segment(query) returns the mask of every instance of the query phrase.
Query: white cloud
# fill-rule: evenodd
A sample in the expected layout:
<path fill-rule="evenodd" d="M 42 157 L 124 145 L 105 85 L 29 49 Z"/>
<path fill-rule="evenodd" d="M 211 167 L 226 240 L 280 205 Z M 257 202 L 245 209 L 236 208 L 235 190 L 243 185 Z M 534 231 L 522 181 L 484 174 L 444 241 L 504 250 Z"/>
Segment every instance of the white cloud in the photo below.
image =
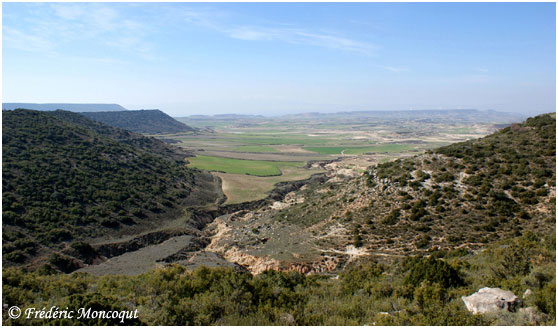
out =
<path fill-rule="evenodd" d="M 27 33 L 11 27 L 3 26 L 3 41 L 4 45 L 20 50 L 47 53 L 51 54 L 55 52 L 55 43 L 51 41 L 40 36 Z"/>
<path fill-rule="evenodd" d="M 410 71 L 406 68 L 397 67 L 389 66 L 382 66 L 382 68 L 383 68 L 390 71 L 398 73 L 401 72 L 405 72 Z"/>
<path fill-rule="evenodd" d="M 302 43 L 306 43 L 318 46 L 348 51 L 355 52 L 367 55 L 372 55 L 376 47 L 371 44 L 333 35 L 322 34 L 303 32 L 298 32 L 297 35 L 302 37 Z"/>
<path fill-rule="evenodd" d="M 208 10 L 194 10 L 187 8 L 172 14 L 186 22 L 209 28 L 235 39 L 250 41 L 280 41 L 293 44 L 309 45 L 346 51 L 353 52 L 365 55 L 373 55 L 377 47 L 370 43 L 354 40 L 343 36 L 330 33 L 317 32 L 301 28 L 287 27 L 273 27 L 253 25 L 251 26 L 234 23 L 227 23 L 224 19 L 232 16 L 227 13 Z"/>
<path fill-rule="evenodd" d="M 64 19 L 70 20 L 74 20 L 80 18 L 85 13 L 84 9 L 80 6 L 79 5 L 65 4 L 52 4 L 51 7 L 54 11 L 57 16 Z"/>
<path fill-rule="evenodd" d="M 147 59 L 155 57 L 149 52 L 153 49 L 151 44 L 145 40 L 150 31 L 149 27 L 140 21 L 125 17 L 119 12 L 118 7 L 97 3 L 57 3 L 55 4 L 38 4 L 36 10 L 30 10 L 24 19 L 25 25 L 14 29 L 6 20 L 3 24 L 4 34 L 4 46 L 24 51 L 57 54 L 55 49 L 61 49 L 58 54 L 72 56 L 68 52 L 74 42 L 86 42 L 97 45 L 101 48 L 108 46 L 132 53 Z M 111 50 L 107 48 L 107 54 L 110 55 Z M 109 57 L 103 57 L 105 61 Z"/>
<path fill-rule="evenodd" d="M 157 58 L 154 45 L 148 39 L 162 24 L 168 27 L 171 21 L 181 26 L 187 23 L 210 29 L 234 39 L 249 41 L 276 41 L 293 44 L 326 48 L 366 55 L 374 55 L 376 46 L 370 43 L 352 39 L 337 33 L 318 31 L 279 24 L 263 23 L 252 25 L 241 24 L 233 19 L 239 19 L 231 13 L 215 10 L 211 7 L 192 9 L 174 5 L 152 7 L 142 12 L 143 17 L 153 17 L 147 22 L 122 11 L 122 5 L 128 9 L 135 6 L 131 4 L 77 3 L 53 3 L 37 5 L 25 18 L 25 26 L 10 29 L 9 24 L 4 23 L 5 37 L 5 47 L 32 52 L 55 52 L 55 49 L 72 49 L 72 43 L 88 42 L 101 48 L 107 47 L 106 55 L 110 56 L 111 49 L 127 52 L 132 56 L 138 56 L 150 60 Z"/>
<path fill-rule="evenodd" d="M 262 29 L 258 30 L 248 27 L 238 27 L 232 28 L 228 30 L 222 30 L 226 33 L 232 38 L 243 40 L 253 41 L 272 40 L 278 37 L 277 33 L 270 30 L 264 30 Z"/>
<path fill-rule="evenodd" d="M 105 31 L 112 31 L 116 29 L 125 29 L 130 25 L 125 25 L 121 24 L 121 19 L 119 13 L 115 9 L 104 6 L 97 6 L 87 13 L 85 17 L 86 21 L 88 21 L 90 25 Z"/>
<path fill-rule="evenodd" d="M 243 26 L 227 28 L 221 27 L 217 29 L 221 32 L 225 33 L 232 38 L 250 41 L 269 41 L 276 40 L 293 44 L 308 45 L 358 53 L 366 55 L 372 55 L 376 47 L 371 44 L 350 39 L 334 35 L 311 32 L 302 29 L 284 28 L 274 28 L 254 27 Z"/>

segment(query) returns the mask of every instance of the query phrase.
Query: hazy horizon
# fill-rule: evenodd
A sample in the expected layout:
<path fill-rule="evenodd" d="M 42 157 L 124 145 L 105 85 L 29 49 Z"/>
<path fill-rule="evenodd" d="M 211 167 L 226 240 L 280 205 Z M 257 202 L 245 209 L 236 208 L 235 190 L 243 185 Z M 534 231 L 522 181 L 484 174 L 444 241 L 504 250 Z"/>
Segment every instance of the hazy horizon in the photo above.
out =
<path fill-rule="evenodd" d="M 155 107 L 127 108 L 126 106 L 122 106 L 126 110 L 160 110 L 168 115 L 176 118 L 194 116 L 211 116 L 234 115 L 260 116 L 273 118 L 288 115 L 321 114 L 337 114 L 365 112 L 398 112 L 441 111 L 463 111 L 470 110 L 482 112 L 491 112 L 515 114 L 527 117 L 530 116 L 555 112 L 555 111 L 546 112 L 544 111 L 534 113 L 502 111 L 490 109 L 462 108 L 424 108 L 392 110 L 381 109 L 359 110 L 342 110 L 320 111 L 307 111 L 283 113 L 248 113 L 230 112 L 214 113 L 210 114 L 204 113 L 190 113 L 186 115 L 173 115 L 161 108 Z M 36 104 L 44 105 L 59 104 L 70 105 L 74 104 L 79 105 L 121 105 L 116 103 L 111 104 L 91 103 L 61 103 L 38 103 Z M 29 102 L 8 102 L 4 104 L 24 104 Z M 8 108 L 8 110 L 12 110 L 16 108 Z M 24 108 L 25 109 L 34 109 L 32 108 Z"/>
<path fill-rule="evenodd" d="M 156 108 L 174 117 L 221 114 L 277 115 L 297 113 L 427 109 L 478 109 L 531 115 L 556 111 L 556 68 L 555 3 L 3 3 L 3 102 L 64 103 L 117 103 L 129 109 Z"/>

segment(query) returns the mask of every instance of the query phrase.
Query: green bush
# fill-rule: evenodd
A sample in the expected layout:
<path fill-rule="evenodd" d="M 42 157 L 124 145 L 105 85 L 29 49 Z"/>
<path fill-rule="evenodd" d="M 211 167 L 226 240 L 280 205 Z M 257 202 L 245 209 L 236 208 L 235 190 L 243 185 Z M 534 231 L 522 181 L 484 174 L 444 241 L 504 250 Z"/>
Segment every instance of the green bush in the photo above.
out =
<path fill-rule="evenodd" d="M 432 284 L 438 283 L 441 286 L 445 288 L 462 286 L 464 282 L 458 271 L 444 261 L 439 259 L 431 258 L 411 257 L 406 259 L 403 265 L 407 270 L 408 272 L 403 282 L 415 286 L 419 286 L 421 282 L 426 281 Z"/>

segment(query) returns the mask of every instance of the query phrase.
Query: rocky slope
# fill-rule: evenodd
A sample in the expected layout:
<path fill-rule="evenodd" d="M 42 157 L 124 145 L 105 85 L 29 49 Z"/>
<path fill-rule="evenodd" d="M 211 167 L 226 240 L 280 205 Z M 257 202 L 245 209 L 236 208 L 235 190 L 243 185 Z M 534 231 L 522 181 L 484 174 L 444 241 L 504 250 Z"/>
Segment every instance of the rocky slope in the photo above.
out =
<path fill-rule="evenodd" d="M 309 184 L 296 191 L 287 194 L 285 198 L 252 211 L 238 211 L 219 217 L 204 230 L 211 241 L 205 251 L 211 251 L 256 273 L 269 269 L 294 270 L 304 273 L 336 271 L 357 260 L 367 258 L 388 261 L 410 254 L 428 254 L 436 250 L 459 250 L 466 252 L 479 249 L 494 241 L 520 235 L 525 231 L 548 232 L 555 228 L 555 162 L 555 118 L 550 115 L 542 115 L 520 124 L 514 124 L 487 137 L 441 148 L 415 157 L 372 166 L 357 178 L 352 178 L 346 169 L 329 163 L 328 180 Z"/>

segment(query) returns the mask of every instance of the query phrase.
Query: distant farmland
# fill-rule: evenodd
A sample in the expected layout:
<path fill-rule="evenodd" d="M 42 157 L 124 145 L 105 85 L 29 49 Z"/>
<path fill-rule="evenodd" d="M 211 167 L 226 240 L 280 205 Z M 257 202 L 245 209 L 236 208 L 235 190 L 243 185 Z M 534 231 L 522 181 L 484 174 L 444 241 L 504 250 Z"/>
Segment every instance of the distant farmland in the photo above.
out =
<path fill-rule="evenodd" d="M 366 166 L 417 153 L 444 145 L 486 135 L 494 130 L 493 124 L 479 123 L 471 127 L 470 120 L 461 122 L 452 114 L 439 114 L 427 122 L 421 119 L 433 113 L 422 114 L 414 112 L 403 115 L 384 113 L 373 116 L 347 114 L 270 117 L 251 116 L 209 117 L 211 116 L 182 118 L 178 121 L 200 129 L 196 134 L 165 134 L 157 137 L 175 140 L 175 144 L 197 156 L 189 159 L 191 167 L 209 170 L 221 178 L 223 190 L 227 197 L 227 203 L 236 203 L 264 198 L 277 182 L 305 179 L 313 174 L 333 169 L 322 166 L 308 167 L 304 164 L 336 160 L 338 169 L 345 168 L 359 173 Z M 409 115 L 420 115 L 417 120 L 410 119 Z"/>
<path fill-rule="evenodd" d="M 410 150 L 416 148 L 412 145 L 396 144 L 386 144 L 382 145 L 373 146 L 365 147 L 344 147 L 340 146 L 334 147 L 303 147 L 303 149 L 321 154 L 330 154 L 332 155 L 337 154 L 356 155 L 368 153 L 383 152 L 398 152 Z"/>
<path fill-rule="evenodd" d="M 270 146 L 262 145 L 252 145 L 248 146 L 240 146 L 234 149 L 233 150 L 237 152 L 276 152 L 278 151 L 274 148 Z"/>
<path fill-rule="evenodd" d="M 244 160 L 227 158 L 210 156 L 197 156 L 188 160 L 192 163 L 189 166 L 205 170 L 237 174 L 246 174 L 258 176 L 274 176 L 282 174 L 279 167 L 302 167 L 306 164 L 302 162 L 281 162 L 257 160 Z"/>

